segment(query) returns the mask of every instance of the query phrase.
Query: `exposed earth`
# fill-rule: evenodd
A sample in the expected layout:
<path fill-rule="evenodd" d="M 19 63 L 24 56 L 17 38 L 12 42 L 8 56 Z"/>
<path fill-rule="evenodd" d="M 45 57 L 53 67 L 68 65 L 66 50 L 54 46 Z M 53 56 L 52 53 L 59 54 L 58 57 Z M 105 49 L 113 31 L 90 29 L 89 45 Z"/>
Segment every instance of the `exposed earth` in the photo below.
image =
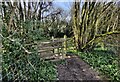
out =
<path fill-rule="evenodd" d="M 74 57 L 67 58 L 66 57 L 65 62 L 66 63 L 57 65 L 58 77 L 59 80 L 101 80 L 101 79 L 98 72 L 94 71 L 90 66 L 81 59 L 76 56 Z"/>

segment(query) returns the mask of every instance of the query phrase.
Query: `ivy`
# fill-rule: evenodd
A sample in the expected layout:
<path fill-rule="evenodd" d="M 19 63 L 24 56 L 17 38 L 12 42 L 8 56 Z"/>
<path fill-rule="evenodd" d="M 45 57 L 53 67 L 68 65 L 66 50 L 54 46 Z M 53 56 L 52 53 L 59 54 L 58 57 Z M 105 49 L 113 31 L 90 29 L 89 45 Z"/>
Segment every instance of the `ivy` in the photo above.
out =
<path fill-rule="evenodd" d="M 119 81 L 120 79 L 120 72 L 118 64 L 119 58 L 114 54 L 108 51 L 104 50 L 95 50 L 92 52 L 86 53 L 82 52 L 78 52 L 78 56 L 79 56 L 90 65 L 95 69 L 99 70 L 102 74 L 108 76 L 108 78 L 112 79 L 110 80 Z"/>
<path fill-rule="evenodd" d="M 29 28 L 32 26 L 28 25 L 31 23 L 27 23 L 24 25 L 25 23 L 23 24 L 25 28 L 24 29 L 23 33 L 21 35 L 21 31 L 19 30 L 12 32 L 13 31 L 9 32 L 8 31 L 5 27 L 4 25 L 2 28 L 2 44 L 3 48 L 2 53 L 2 77 L 3 81 L 13 81 L 17 80 L 21 81 L 26 80 L 32 81 L 43 80 L 55 80 L 56 78 L 56 73 L 55 64 L 51 62 L 46 62 L 42 60 L 38 54 L 37 50 L 38 50 L 34 44 L 35 41 L 43 35 L 41 33 L 40 35 L 40 30 L 38 30 L 34 31 L 31 29 Z M 25 32 L 26 29 L 29 29 L 28 32 Z M 36 32 L 37 36 L 35 36 L 35 34 Z M 31 32 L 33 31 L 33 35 Z"/>

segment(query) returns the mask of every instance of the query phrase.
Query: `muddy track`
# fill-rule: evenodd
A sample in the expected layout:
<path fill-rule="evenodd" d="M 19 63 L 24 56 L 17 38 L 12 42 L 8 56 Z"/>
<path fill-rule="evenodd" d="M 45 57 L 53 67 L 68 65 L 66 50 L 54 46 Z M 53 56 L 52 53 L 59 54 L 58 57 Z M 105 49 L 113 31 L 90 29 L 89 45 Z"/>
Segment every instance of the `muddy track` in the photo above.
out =
<path fill-rule="evenodd" d="M 90 66 L 81 59 L 77 57 L 73 57 L 71 58 L 67 58 L 65 59 L 65 63 L 63 64 L 58 65 L 57 67 L 58 75 L 58 79 L 61 80 L 101 80 L 101 79 L 98 73 L 94 71 L 94 70 L 90 68 Z"/>

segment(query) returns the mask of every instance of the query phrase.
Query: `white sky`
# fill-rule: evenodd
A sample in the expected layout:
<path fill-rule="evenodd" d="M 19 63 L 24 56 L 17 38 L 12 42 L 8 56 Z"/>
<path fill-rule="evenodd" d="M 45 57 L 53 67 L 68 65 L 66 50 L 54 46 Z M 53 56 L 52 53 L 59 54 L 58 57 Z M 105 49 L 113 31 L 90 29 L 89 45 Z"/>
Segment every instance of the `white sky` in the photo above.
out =
<path fill-rule="evenodd" d="M 6 1 L 10 2 L 8 1 L 18 1 L 16 2 L 21 1 L 30 2 L 34 2 L 47 1 L 52 1 L 54 0 L 50 0 L 0 0 L 0 2 Z M 74 0 L 55 0 L 53 1 L 55 2 L 71 2 L 76 1 Z M 109 1 L 120 1 L 120 0 L 97 0 L 98 2 Z M 92 1 L 90 0 L 81 0 L 84 1 Z M 79 1 L 79 0 L 75 0 L 77 1 Z M 92 0 L 94 1 L 96 0 Z"/>

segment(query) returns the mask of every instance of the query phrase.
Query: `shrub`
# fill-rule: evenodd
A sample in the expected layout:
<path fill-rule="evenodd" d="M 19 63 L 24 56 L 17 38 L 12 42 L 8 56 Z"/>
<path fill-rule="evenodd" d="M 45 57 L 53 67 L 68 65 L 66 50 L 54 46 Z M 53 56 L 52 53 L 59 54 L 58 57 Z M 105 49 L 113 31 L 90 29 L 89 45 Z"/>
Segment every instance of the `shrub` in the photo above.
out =
<path fill-rule="evenodd" d="M 29 29 L 28 32 L 24 32 L 22 35 L 20 31 L 14 32 L 8 32 L 8 30 L 4 27 L 2 27 L 2 42 L 3 48 L 2 53 L 1 53 L 3 57 L 2 64 L 2 71 L 3 81 L 11 81 L 17 80 L 21 81 L 26 80 L 32 81 L 41 80 L 51 80 L 56 79 L 56 72 L 55 65 L 51 62 L 46 62 L 42 60 L 41 59 L 38 55 L 37 49 L 35 45 L 33 45 L 34 41 L 38 39 L 36 38 L 40 38 L 39 37 L 39 31 L 35 30 L 32 35 L 31 32 L 32 30 Z M 31 25 L 26 25 L 26 29 L 25 27 L 24 30 L 27 30 L 27 27 Z M 35 38 L 35 33 L 38 34 Z"/>

